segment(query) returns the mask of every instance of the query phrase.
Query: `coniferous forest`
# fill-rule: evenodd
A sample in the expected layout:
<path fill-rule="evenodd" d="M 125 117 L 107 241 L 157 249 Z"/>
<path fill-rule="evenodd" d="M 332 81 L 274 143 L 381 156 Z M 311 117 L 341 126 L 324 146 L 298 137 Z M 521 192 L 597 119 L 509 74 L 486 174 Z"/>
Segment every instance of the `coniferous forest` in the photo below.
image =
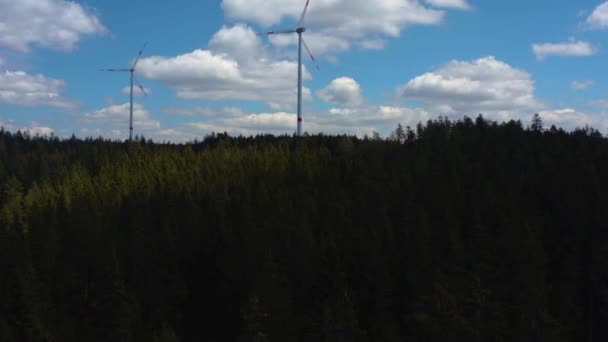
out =
<path fill-rule="evenodd" d="M 479 118 L 454 121 L 439 118 L 411 129 L 399 126 L 389 139 L 318 135 L 301 138 L 262 136 L 246 138 L 215 134 L 186 145 L 154 143 L 141 138 L 132 143 L 93 139 L 67 139 L 32 137 L 19 133 L 0 132 L 0 341 L 157 341 L 553 341 L 608 341 L 608 140 L 590 128 L 567 132 L 553 127 L 544 129 L 538 117 L 531 126 L 522 122 L 496 123 Z"/>

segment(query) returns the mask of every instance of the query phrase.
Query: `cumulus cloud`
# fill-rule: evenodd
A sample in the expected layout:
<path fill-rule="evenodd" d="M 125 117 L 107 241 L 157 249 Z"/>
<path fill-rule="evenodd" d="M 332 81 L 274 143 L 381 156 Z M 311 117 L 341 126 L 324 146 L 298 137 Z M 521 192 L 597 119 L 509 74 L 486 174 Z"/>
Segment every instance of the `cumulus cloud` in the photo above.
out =
<path fill-rule="evenodd" d="M 138 86 L 134 85 L 133 89 L 133 93 L 134 97 L 139 97 L 149 95 L 152 93 L 151 89 L 144 87 L 144 91 L 140 88 Z M 126 95 L 130 95 L 130 86 L 126 86 L 121 90 L 122 94 Z"/>
<path fill-rule="evenodd" d="M 608 100 L 604 99 L 599 99 L 601 100 L 594 100 L 589 102 L 589 103 L 591 106 L 603 109 L 608 109 Z"/>
<path fill-rule="evenodd" d="M 353 108 L 334 108 L 324 112 L 305 112 L 304 125 L 304 131 L 313 134 L 319 133 L 330 134 L 351 134 L 362 136 L 366 134 L 370 135 L 375 131 L 388 131 L 394 129 L 399 122 L 406 126 L 414 126 L 419 122 L 428 120 L 431 116 L 427 111 L 417 108 L 413 109 L 404 107 L 382 106 L 374 106 L 370 105 Z M 232 135 L 244 135 L 271 134 L 280 135 L 284 134 L 291 135 L 295 133 L 297 118 L 295 113 L 282 112 L 262 113 L 243 113 L 242 115 L 231 117 L 220 117 L 187 124 L 167 129 L 160 130 L 155 133 L 155 139 L 177 141 L 185 141 L 203 138 L 213 132 L 226 132 Z"/>
<path fill-rule="evenodd" d="M 314 52 L 322 55 L 327 52 L 331 55 L 347 50 L 355 43 L 365 48 L 370 47 L 374 49 L 384 48 L 384 44 L 380 44 L 379 38 L 388 37 L 398 37 L 402 30 L 410 26 L 421 25 L 438 25 L 444 21 L 445 10 L 436 8 L 467 9 L 471 8 L 465 0 L 427 0 L 424 5 L 420 0 L 316 0 L 311 2 L 306 19 L 305 26 L 310 29 L 306 34 L 307 40 Z M 266 28 L 273 26 L 286 27 L 294 26 L 299 19 L 305 4 L 305 0 L 222 0 L 222 7 L 227 18 L 256 24 Z M 272 38 L 271 42 L 285 44 L 288 38 Z M 373 44 L 369 39 L 375 39 Z"/>
<path fill-rule="evenodd" d="M 594 11 L 587 17 L 586 22 L 586 26 L 591 29 L 604 29 L 608 27 L 608 0 L 596 7 Z"/>
<path fill-rule="evenodd" d="M 450 117 L 460 118 L 464 115 L 474 116 L 480 113 L 489 119 L 501 122 L 512 120 L 529 121 L 534 113 L 539 113 L 546 125 L 554 125 L 567 129 L 572 129 L 589 125 L 601 130 L 608 128 L 608 120 L 604 119 L 606 113 L 586 113 L 570 108 L 552 108 L 538 99 L 535 95 L 534 81 L 529 73 L 511 66 L 490 56 L 478 59 L 472 62 L 452 61 L 437 70 L 414 78 L 398 89 L 398 94 L 404 99 L 418 103 L 424 104 L 424 109 L 435 116 L 442 115 Z M 581 85 L 590 86 L 589 82 L 581 82 Z M 600 101 L 595 104 L 600 106 Z"/>
<path fill-rule="evenodd" d="M 434 71 L 415 77 L 398 89 L 399 95 L 407 101 L 407 105 L 379 105 L 365 104 L 360 86 L 350 78 L 336 79 L 317 94 L 327 101 L 341 106 L 321 112 L 304 109 L 304 131 L 311 133 L 371 135 L 374 130 L 386 134 L 400 123 L 405 126 L 413 126 L 442 115 L 458 119 L 464 115 L 475 116 L 481 112 L 488 119 L 499 121 L 518 120 L 528 123 L 534 113 L 540 113 L 546 125 L 555 125 L 567 129 L 590 125 L 599 129 L 608 128 L 608 120 L 601 120 L 602 114 L 581 112 L 574 109 L 551 108 L 535 97 L 534 78 L 528 73 L 490 56 L 471 61 L 452 61 Z M 293 112 L 280 111 L 265 113 L 246 113 L 240 109 L 233 117 L 217 110 L 211 116 L 188 124 L 157 131 L 156 138 L 177 141 L 199 139 L 212 132 L 227 132 L 233 135 L 251 135 L 263 133 L 280 134 L 293 134 L 296 127 L 296 116 Z M 350 106 L 346 104 L 358 102 L 358 106 Z"/>
<path fill-rule="evenodd" d="M 285 133 L 294 131 L 295 127 L 296 118 L 295 114 L 292 114 L 284 112 L 279 112 L 277 113 L 270 113 L 252 114 L 231 119 L 224 119 L 219 122 L 224 124 L 224 126 L 241 129 L 246 131 L 258 133 Z"/>
<path fill-rule="evenodd" d="M 587 125 L 591 127 L 600 128 L 606 128 L 604 121 L 598 116 L 593 116 L 576 110 L 571 108 L 564 108 L 566 109 L 550 110 L 544 110 L 539 113 L 545 125 L 553 125 L 568 129 L 580 128 Z"/>
<path fill-rule="evenodd" d="M 241 25 L 230 27 L 224 27 L 211 39 L 209 51 L 200 49 L 173 57 L 156 56 L 144 58 L 139 62 L 139 72 L 142 77 L 163 82 L 173 88 L 179 98 L 189 100 L 239 100 L 267 102 L 272 108 L 293 108 L 296 102 L 297 86 L 297 62 L 286 60 L 275 60 L 267 55 L 259 39 L 251 28 Z M 303 99 L 311 100 L 311 91 L 307 88 L 303 88 Z M 304 66 L 303 74 L 304 80 L 313 79 Z"/>
<path fill-rule="evenodd" d="M 163 110 L 166 115 L 177 116 L 182 116 L 189 117 L 196 116 L 211 117 L 223 115 L 230 116 L 243 116 L 247 115 L 246 112 L 239 108 L 235 107 L 226 107 L 219 109 L 214 109 L 203 107 L 186 108 L 182 107 L 167 107 Z"/>
<path fill-rule="evenodd" d="M 590 88 L 595 85 L 595 81 L 591 80 L 586 80 L 588 81 L 573 81 L 571 84 L 571 89 L 579 91 L 585 90 Z"/>
<path fill-rule="evenodd" d="M 329 110 L 328 113 L 317 113 L 311 118 L 320 132 L 336 134 L 355 134 L 361 136 L 365 134 L 371 135 L 374 131 L 387 132 L 394 129 L 399 124 L 406 126 L 414 126 L 431 118 L 431 113 L 422 108 L 411 108 L 399 106 L 384 106 L 371 105 L 354 108 L 334 108 Z"/>
<path fill-rule="evenodd" d="M 36 125 L 33 125 L 24 129 L 29 134 L 33 136 L 50 136 L 55 133 L 53 128 L 48 127 Z"/>
<path fill-rule="evenodd" d="M 3 120 L 0 116 L 0 128 L 10 131 L 16 130 L 15 127 L 14 120 Z"/>
<path fill-rule="evenodd" d="M 155 133 L 155 137 L 159 140 L 165 140 L 182 142 L 197 139 L 201 139 L 213 132 L 217 133 L 221 133 L 225 132 L 234 136 L 243 135 L 272 134 L 279 135 L 286 134 L 291 135 L 295 132 L 296 115 L 291 113 L 281 112 L 271 113 L 247 114 L 242 116 L 230 118 L 225 117 L 216 119 L 190 123 L 172 128 L 160 130 Z"/>
<path fill-rule="evenodd" d="M 360 86 L 354 79 L 346 77 L 342 77 L 332 81 L 327 87 L 317 92 L 317 95 L 326 102 L 336 104 L 347 106 L 355 106 L 360 105 L 363 101 L 363 94 Z"/>
<path fill-rule="evenodd" d="M 186 117 L 197 116 L 214 116 L 218 114 L 218 111 L 210 108 L 200 107 L 189 108 L 177 107 L 167 107 L 163 109 L 164 114 L 172 116 L 182 116 Z"/>
<path fill-rule="evenodd" d="M 338 36 L 315 32 L 308 32 L 304 35 L 305 39 L 305 42 L 314 55 L 320 55 L 341 53 L 350 50 L 351 44 L 349 40 Z M 269 38 L 270 43 L 279 48 L 294 47 L 298 45 L 298 38 L 297 34 L 281 34 L 279 35 L 270 35 Z M 294 54 L 291 50 L 289 54 Z"/>
<path fill-rule="evenodd" d="M 384 49 L 386 45 L 386 41 L 381 39 L 368 39 L 360 41 L 359 40 L 358 45 L 362 48 L 368 50 L 382 50 Z"/>
<path fill-rule="evenodd" d="M 454 8 L 457 9 L 465 10 L 469 10 L 472 8 L 471 7 L 466 0 L 425 0 L 425 2 L 436 7 Z"/>
<path fill-rule="evenodd" d="M 7 71 L 0 73 L 0 102 L 13 105 L 33 107 L 38 106 L 50 106 L 65 109 L 72 109 L 76 106 L 75 102 L 64 98 L 61 94 L 66 87 L 66 83 L 63 80 L 53 79 L 40 74 L 36 75 L 31 75 L 23 71 Z"/>
<path fill-rule="evenodd" d="M 103 34 L 106 30 L 97 17 L 77 3 L 72 1 L 56 0 L 17 1 L 7 0 L 0 0 L 0 46 L 23 52 L 29 52 L 33 44 L 56 50 L 71 51 L 84 35 Z"/>
<path fill-rule="evenodd" d="M 360 37 L 367 34 L 374 33 L 385 34 L 391 36 L 398 36 L 402 28 L 409 25 L 427 25 L 441 23 L 444 15 L 443 11 L 431 9 L 424 6 L 417 0 L 380 0 L 376 1 L 360 0 L 315 0 L 310 6 L 306 20 L 307 25 L 324 30 L 340 33 L 345 36 Z M 249 21 L 266 27 L 279 24 L 285 19 L 298 20 L 303 9 L 305 1 L 299 0 L 222 0 L 222 6 L 227 17 L 232 19 Z"/>
<path fill-rule="evenodd" d="M 593 55 L 597 53 L 598 49 L 588 42 L 571 40 L 570 41 L 562 43 L 533 44 L 532 48 L 535 55 L 540 62 L 549 56 L 560 56 L 581 57 L 585 57 Z"/>
<path fill-rule="evenodd" d="M 39 123 L 34 121 L 29 122 L 28 126 L 21 126 L 16 124 L 14 120 L 9 120 L 5 121 L 0 118 L 0 127 L 7 131 L 14 132 L 20 131 L 27 134 L 31 136 L 50 136 L 54 133 L 54 129 L 49 127 L 43 126 Z"/>
<path fill-rule="evenodd" d="M 438 117 L 438 113 L 417 107 L 413 108 L 401 106 L 384 106 L 370 105 L 353 108 L 333 108 L 323 112 L 305 112 L 304 131 L 313 134 L 321 133 L 328 134 L 348 134 L 360 136 L 371 135 L 375 132 L 382 132 L 386 135 L 398 125 L 414 127 L 419 123 Z M 232 117 L 214 117 L 169 128 L 150 131 L 146 136 L 161 141 L 185 142 L 203 138 L 213 132 L 218 133 L 226 132 L 234 136 L 243 135 L 247 136 L 260 134 L 289 135 L 294 134 L 296 126 L 296 114 L 285 112 L 259 113 L 243 113 L 243 115 Z M 601 119 L 602 115 L 592 115 L 580 112 L 573 109 L 546 109 L 539 112 L 546 125 L 554 125 L 567 129 L 572 129 L 588 125 L 601 129 L 607 128 L 607 120 Z M 491 117 L 490 119 L 501 121 L 507 121 L 513 119 L 519 119 L 526 123 L 532 118 L 531 113 L 521 117 Z"/>
<path fill-rule="evenodd" d="M 128 127 L 129 123 L 130 109 L 130 104 L 128 103 L 118 105 L 113 105 L 91 112 L 84 114 L 81 119 L 83 123 L 87 124 L 107 126 L 114 128 L 117 127 Z M 155 130 L 160 129 L 160 123 L 157 121 L 152 119 L 151 115 L 143 105 L 134 102 L 133 109 L 133 122 L 134 130 Z"/>
<path fill-rule="evenodd" d="M 398 93 L 403 99 L 424 103 L 429 106 L 443 111 L 437 114 L 475 115 L 481 113 L 492 115 L 497 119 L 504 119 L 517 112 L 521 115 L 527 115 L 541 109 L 542 105 L 534 96 L 534 82 L 530 74 L 522 70 L 517 69 L 493 57 L 489 56 L 471 62 L 453 61 L 435 71 L 418 76 L 399 88 Z"/>

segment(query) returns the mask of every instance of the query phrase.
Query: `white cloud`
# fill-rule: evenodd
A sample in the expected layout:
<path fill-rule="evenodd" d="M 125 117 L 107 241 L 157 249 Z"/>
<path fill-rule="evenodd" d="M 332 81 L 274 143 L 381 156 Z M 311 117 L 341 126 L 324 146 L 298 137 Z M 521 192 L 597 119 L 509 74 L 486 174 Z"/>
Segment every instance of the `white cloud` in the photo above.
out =
<path fill-rule="evenodd" d="M 20 131 L 27 134 L 31 136 L 50 136 L 54 133 L 54 129 L 40 125 L 38 122 L 31 121 L 27 126 L 21 126 L 16 124 L 14 120 L 9 120 L 5 121 L 0 118 L 0 127 L 7 131 L 14 132 Z"/>
<path fill-rule="evenodd" d="M 0 76 L 0 102 L 13 105 L 34 107 L 35 106 L 50 106 L 65 109 L 73 109 L 76 105 L 74 102 L 66 99 L 61 95 L 66 86 L 65 81 L 49 78 L 40 74 L 36 75 L 30 75 L 23 71 L 4 71 Z"/>
<path fill-rule="evenodd" d="M 307 26 L 338 33 L 343 36 L 358 37 L 368 34 L 383 34 L 396 37 L 404 27 L 411 25 L 429 25 L 438 24 L 443 20 L 444 12 L 425 7 L 416 0 L 379 0 L 375 1 L 361 0 L 318 0 L 311 3 L 306 20 Z M 222 6 L 227 17 L 231 19 L 249 21 L 267 27 L 279 24 L 286 18 L 298 21 L 304 6 L 304 1 L 300 0 L 222 0 Z"/>
<path fill-rule="evenodd" d="M 224 27 L 210 41 L 210 50 L 198 50 L 173 57 L 162 57 L 156 56 L 144 58 L 139 63 L 140 76 L 165 83 L 174 88 L 179 98 L 190 100 L 204 99 L 209 100 L 234 100 L 263 101 L 275 108 L 293 108 L 296 102 L 297 86 L 297 62 L 284 60 L 274 60 L 267 55 L 255 33 L 249 28 L 238 24 L 232 28 Z M 304 87 L 303 96 L 305 100 L 311 100 L 311 91 Z M 304 68 L 303 74 L 304 80 L 311 80 L 311 74 Z"/>
<path fill-rule="evenodd" d="M 161 140 L 180 141 L 187 141 L 197 139 L 201 139 L 213 132 L 218 133 L 226 132 L 231 135 L 235 136 L 242 135 L 272 134 L 279 135 L 286 134 L 291 135 L 295 131 L 296 119 L 296 115 L 284 112 L 271 113 L 249 114 L 241 117 L 231 118 L 222 118 L 200 122 L 194 122 L 173 128 L 160 130 L 155 133 L 155 139 Z"/>
<path fill-rule="evenodd" d="M 598 49 L 588 42 L 571 40 L 570 41 L 562 43 L 533 44 L 532 49 L 537 59 L 541 61 L 550 56 L 561 56 L 584 57 L 593 55 L 597 53 Z"/>
<path fill-rule="evenodd" d="M 336 104 L 347 106 L 355 106 L 360 105 L 363 101 L 363 94 L 360 86 L 354 79 L 346 77 L 342 77 L 332 81 L 327 87 L 317 92 L 317 95 L 326 102 Z"/>
<path fill-rule="evenodd" d="M 164 114 L 172 116 L 183 116 L 187 117 L 194 116 L 216 116 L 219 112 L 213 109 L 201 107 L 190 108 L 172 107 L 167 107 L 163 109 Z"/>
<path fill-rule="evenodd" d="M 14 131 L 18 130 L 15 125 L 14 120 L 6 120 L 8 121 L 3 120 L 0 116 L 0 128 L 2 128 L 5 130 L 10 131 Z"/>
<path fill-rule="evenodd" d="M 442 115 L 460 119 L 463 115 L 474 116 L 482 113 L 486 118 L 500 122 L 512 120 L 520 120 L 525 123 L 529 122 L 534 113 L 539 113 L 546 126 L 553 125 L 567 129 L 572 129 L 589 125 L 601 130 L 608 128 L 608 120 L 604 119 L 606 113 L 584 113 L 571 108 L 551 108 L 535 97 L 534 81 L 531 75 L 525 71 L 517 69 L 492 57 L 485 57 L 471 62 L 453 61 L 435 71 L 418 76 L 399 88 L 398 92 L 404 99 L 424 104 L 424 109 L 435 116 Z M 602 102 L 598 101 L 596 105 L 600 106 Z"/>
<path fill-rule="evenodd" d="M 594 107 L 600 108 L 605 110 L 608 109 L 608 100 L 604 99 L 599 99 L 601 100 L 594 100 L 589 102 L 590 105 Z"/>
<path fill-rule="evenodd" d="M 429 111 L 423 108 L 411 108 L 399 106 L 379 106 L 372 105 L 353 108 L 333 108 L 325 112 L 305 112 L 304 131 L 313 134 L 321 133 L 332 134 L 371 135 L 375 131 L 388 135 L 399 124 L 406 126 L 414 127 L 419 123 L 438 117 L 438 113 Z M 245 135 L 269 134 L 280 135 L 285 134 L 290 135 L 294 134 L 296 126 L 296 114 L 287 112 L 246 114 L 238 117 L 215 117 L 170 128 L 150 131 L 145 135 L 159 141 L 185 142 L 197 139 L 202 139 L 213 132 L 218 133 L 226 132 L 232 136 Z M 572 129 L 588 125 L 601 129 L 607 128 L 608 120 L 603 120 L 601 115 L 592 115 L 579 112 L 573 109 L 561 109 L 553 110 L 547 109 L 539 112 L 546 126 L 554 125 L 567 129 Z M 517 117 L 509 116 L 501 117 L 486 117 L 500 122 L 515 119 L 521 119 L 526 125 L 531 119 L 532 113 Z M 462 119 L 461 115 L 454 119 Z"/>
<path fill-rule="evenodd" d="M 248 115 L 246 112 L 239 108 L 235 107 L 226 107 L 219 109 L 214 109 L 203 107 L 186 108 L 176 107 L 167 107 L 163 110 L 166 115 L 179 116 L 183 116 L 187 117 L 196 116 L 211 117 L 218 116 L 222 115 L 235 117 Z"/>
<path fill-rule="evenodd" d="M 152 94 L 152 93 L 151 89 L 144 87 L 145 94 L 138 86 L 134 85 L 133 89 L 133 93 L 134 97 L 139 97 L 148 95 Z M 126 95 L 130 95 L 130 86 L 126 86 L 121 90 L 122 94 Z"/>
<path fill-rule="evenodd" d="M 248 131 L 258 133 L 288 133 L 294 130 L 297 119 L 294 113 L 293 114 L 282 112 L 272 113 L 252 114 L 245 116 L 232 119 L 226 119 L 219 121 L 229 127 L 237 128 Z"/>
<path fill-rule="evenodd" d="M 404 99 L 424 103 L 434 109 L 443 111 L 436 114 L 474 115 L 481 113 L 492 116 L 498 120 L 504 119 L 516 115 L 522 115 L 527 116 L 543 108 L 542 104 L 534 96 L 534 82 L 528 73 L 489 56 L 471 62 L 453 61 L 435 71 L 418 76 L 399 88 L 398 92 Z"/>
<path fill-rule="evenodd" d="M 581 112 L 571 108 L 567 108 L 565 109 L 541 111 L 539 114 L 544 123 L 545 127 L 552 125 L 566 129 L 571 130 L 571 129 L 580 128 L 587 126 L 592 127 L 601 131 L 605 131 L 608 126 L 608 121 L 604 119 L 605 115 L 593 115 Z"/>
<path fill-rule="evenodd" d="M 113 105 L 91 112 L 84 114 L 81 119 L 85 124 L 89 124 L 116 127 L 124 127 L 128 128 L 129 124 L 130 108 L 130 104 L 128 103 L 118 105 Z M 150 114 L 144 106 L 134 102 L 133 109 L 133 125 L 135 131 L 146 130 L 155 130 L 160 129 L 160 123 L 157 121 L 152 119 Z"/>
<path fill-rule="evenodd" d="M 360 41 L 359 40 L 358 45 L 362 48 L 368 50 L 382 50 L 384 49 L 386 45 L 386 41 L 381 39 L 368 39 Z"/>
<path fill-rule="evenodd" d="M 311 133 L 371 135 L 374 130 L 386 135 L 399 124 L 413 127 L 417 124 L 442 115 L 459 120 L 463 115 L 474 116 L 481 113 L 488 119 L 499 121 L 518 120 L 528 123 L 534 113 L 539 113 L 547 126 L 554 124 L 565 129 L 573 129 L 587 124 L 600 129 L 608 128 L 608 120 L 603 120 L 601 113 L 588 114 L 570 108 L 552 109 L 535 97 L 534 80 L 530 74 L 490 56 L 471 61 L 453 61 L 436 70 L 414 78 L 399 88 L 399 94 L 405 99 L 412 102 L 406 106 L 369 105 L 364 103 L 361 88 L 355 81 L 349 78 L 336 79 L 318 94 L 329 102 L 344 105 L 356 102 L 360 105 L 332 108 L 324 112 L 316 112 L 304 109 L 304 131 Z M 281 134 L 293 134 L 296 127 L 296 116 L 293 112 L 279 111 L 268 113 L 246 113 L 240 110 L 232 117 L 216 109 L 212 116 L 199 121 L 154 132 L 155 139 L 181 141 L 200 139 L 212 132 L 227 132 L 232 135 L 253 135 L 262 133 Z"/>
<path fill-rule="evenodd" d="M 586 80 L 588 81 L 574 81 L 571 83 L 571 87 L 574 91 L 575 90 L 579 91 L 588 89 L 595 85 L 595 81 L 591 80 Z"/>
<path fill-rule="evenodd" d="M 592 29 L 604 29 L 608 27 L 608 0 L 595 8 L 591 15 L 586 19 L 586 26 Z"/>
<path fill-rule="evenodd" d="M 375 131 L 392 131 L 400 122 L 405 126 L 414 126 L 419 122 L 428 120 L 431 116 L 425 110 L 386 106 L 368 106 L 355 108 L 333 108 L 326 112 L 317 113 L 313 112 L 305 112 L 304 125 L 304 131 L 313 134 L 319 133 L 332 134 L 353 134 L 361 136 L 366 134 L 370 135 Z M 177 141 L 185 141 L 203 138 L 212 132 L 226 132 L 233 136 L 244 135 L 271 134 L 280 135 L 284 134 L 291 135 L 295 132 L 297 119 L 296 113 L 278 112 L 264 113 L 247 114 L 236 117 L 221 117 L 198 122 L 194 122 L 176 127 L 157 131 L 154 135 L 154 139 Z"/>
<path fill-rule="evenodd" d="M 349 50 L 352 44 L 347 39 L 336 36 L 323 33 L 313 32 L 307 32 L 304 36 L 305 42 L 308 46 L 313 54 L 319 56 L 324 55 L 329 53 L 332 54 L 345 52 Z M 282 34 L 278 35 L 270 35 L 269 38 L 270 43 L 277 47 L 281 48 L 294 47 L 298 45 L 298 38 L 297 34 Z M 294 55 L 295 51 L 293 50 L 288 53 Z M 304 51 L 304 57 L 306 58 L 305 53 Z"/>
<path fill-rule="evenodd" d="M 452 8 L 464 10 L 469 10 L 472 8 L 471 7 L 466 0 L 425 0 L 425 2 L 436 7 Z"/>
<path fill-rule="evenodd" d="M 239 24 L 231 27 L 224 26 L 217 32 L 214 35 L 209 43 L 210 50 L 211 50 L 218 54 L 232 57 L 237 61 L 248 61 L 260 55 L 261 51 L 261 43 L 256 34 L 251 28 L 242 24 Z"/>
<path fill-rule="evenodd" d="M 38 135 L 39 136 L 50 136 L 54 133 L 54 129 L 50 128 L 51 127 L 39 126 L 35 125 L 25 129 L 26 132 L 31 135 L 34 136 Z"/>
<path fill-rule="evenodd" d="M 0 0 L 0 46 L 23 52 L 28 52 L 33 44 L 56 50 L 65 51 L 71 51 L 84 35 L 103 34 L 106 30 L 97 17 L 86 10 L 79 4 L 73 1 L 55 0 L 22 0 L 18 1 L 8 0 Z"/>
<path fill-rule="evenodd" d="M 244 116 L 248 115 L 245 111 L 240 108 L 236 107 L 225 107 L 221 109 L 220 112 L 221 113 L 228 116 L 237 117 Z"/>
<path fill-rule="evenodd" d="M 393 130 L 400 123 L 404 126 L 414 126 L 420 122 L 428 120 L 431 116 L 429 112 L 421 108 L 410 108 L 398 106 L 374 106 L 363 106 L 355 108 L 336 108 L 330 109 L 328 113 L 318 113 L 312 116 L 311 120 L 320 132 L 336 134 L 356 134 L 360 136 L 366 134 L 371 135 L 372 131 L 387 132 Z"/>
<path fill-rule="evenodd" d="M 423 4 L 418 0 L 316 0 L 311 2 L 306 18 L 305 25 L 309 29 L 305 36 L 314 53 L 321 55 L 328 53 L 333 54 L 346 51 L 355 43 L 365 48 L 379 49 L 384 47 L 384 43 L 380 44 L 380 38 L 387 37 L 398 37 L 403 29 L 410 26 L 419 25 L 437 25 L 443 22 L 445 15 L 445 10 L 433 8 Z M 227 18 L 256 24 L 266 28 L 273 26 L 289 28 L 295 26 L 301 15 L 305 2 L 301 0 L 222 0 L 222 7 Z M 467 0 L 429 0 L 437 7 L 468 9 Z M 284 36 L 278 36 L 271 39 L 274 44 L 286 45 L 286 41 L 290 40 L 292 45 L 295 38 L 288 38 Z"/>

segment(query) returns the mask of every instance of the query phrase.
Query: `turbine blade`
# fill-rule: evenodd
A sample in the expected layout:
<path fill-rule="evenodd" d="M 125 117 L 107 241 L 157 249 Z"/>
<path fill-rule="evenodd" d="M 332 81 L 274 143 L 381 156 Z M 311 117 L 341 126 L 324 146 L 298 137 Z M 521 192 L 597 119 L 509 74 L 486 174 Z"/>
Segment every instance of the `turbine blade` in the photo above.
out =
<path fill-rule="evenodd" d="M 144 87 L 139 84 L 138 85 L 140 89 L 144 95 L 145 96 L 147 97 L 148 95 L 145 90 Z"/>
<path fill-rule="evenodd" d="M 305 48 L 308 54 L 316 68 L 316 69 L 320 71 L 320 68 L 316 61 L 315 57 L 314 56 L 307 45 L 305 41 L 302 36 L 302 41 L 303 45 Z"/>
<path fill-rule="evenodd" d="M 136 69 L 135 68 L 141 58 L 143 54 L 144 50 L 148 43 L 146 41 L 143 46 L 140 50 L 136 59 L 132 67 L 132 69 Z"/>
<path fill-rule="evenodd" d="M 144 95 L 144 96 L 148 96 L 148 95 L 145 90 L 143 86 L 140 83 L 135 75 L 134 76 L 134 80 L 136 84 L 140 89 Z"/>
<path fill-rule="evenodd" d="M 287 29 L 285 30 L 278 30 L 266 32 L 256 33 L 259 36 L 269 35 L 282 34 L 286 34 L 297 33 L 297 31 L 293 29 Z"/>
<path fill-rule="evenodd" d="M 101 71 L 118 72 L 128 72 L 131 70 L 129 69 L 100 69 Z"/>
<path fill-rule="evenodd" d="M 309 6 L 310 0 L 307 0 L 305 6 L 298 23 L 298 28 L 302 27 L 307 11 L 307 10 Z"/>

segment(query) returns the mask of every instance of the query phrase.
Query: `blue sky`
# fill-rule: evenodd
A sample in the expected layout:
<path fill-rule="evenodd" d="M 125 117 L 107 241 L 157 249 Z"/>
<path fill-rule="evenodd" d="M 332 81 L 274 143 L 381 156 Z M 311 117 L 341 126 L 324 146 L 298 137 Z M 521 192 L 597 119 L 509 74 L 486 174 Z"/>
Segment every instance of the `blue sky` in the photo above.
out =
<path fill-rule="evenodd" d="M 76 1 L 52 0 L 0 1 L 0 124 L 7 129 L 62 136 L 102 136 L 114 139 L 128 138 L 128 74 L 101 72 L 102 67 L 129 67 L 145 42 L 149 42 L 135 74 L 150 94 L 135 97 L 135 133 L 158 140 L 187 141 L 220 131 L 245 135 L 261 133 L 292 134 L 295 129 L 297 35 L 258 37 L 254 32 L 294 27 L 307 0 L 259 0 L 177 1 L 173 2 L 96 0 Z M 535 112 L 547 123 L 570 129 L 588 124 L 608 134 L 608 63 L 606 57 L 608 30 L 608 2 L 597 0 L 565 1 L 395 0 L 310 0 L 304 37 L 316 56 L 320 71 L 307 58 L 305 63 L 304 130 L 310 132 L 366 134 L 377 131 L 386 136 L 397 124 L 412 125 L 441 115 L 456 118 L 481 113 L 494 120 L 520 119 L 527 123 Z"/>

